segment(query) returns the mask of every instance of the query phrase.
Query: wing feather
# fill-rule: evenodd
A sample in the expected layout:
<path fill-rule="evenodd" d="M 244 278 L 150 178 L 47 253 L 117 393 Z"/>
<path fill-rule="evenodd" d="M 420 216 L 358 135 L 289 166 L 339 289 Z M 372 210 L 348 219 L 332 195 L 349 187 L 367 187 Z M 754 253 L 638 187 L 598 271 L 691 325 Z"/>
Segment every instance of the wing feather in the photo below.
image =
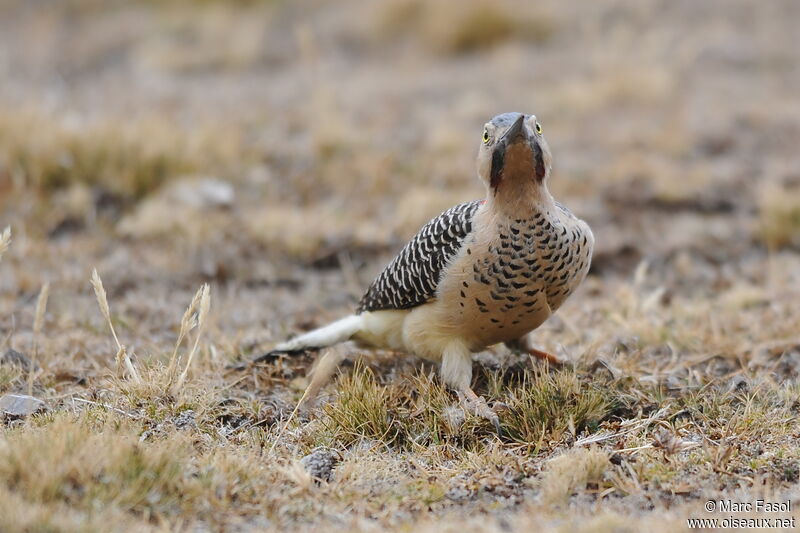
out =
<path fill-rule="evenodd" d="M 482 201 L 475 201 L 457 205 L 430 221 L 412 238 L 395 258 L 376 278 L 360 301 L 357 312 L 397 309 L 408 309 L 426 303 L 434 298 L 442 273 L 446 266 L 461 248 L 466 237 L 471 234 L 473 217 Z"/>

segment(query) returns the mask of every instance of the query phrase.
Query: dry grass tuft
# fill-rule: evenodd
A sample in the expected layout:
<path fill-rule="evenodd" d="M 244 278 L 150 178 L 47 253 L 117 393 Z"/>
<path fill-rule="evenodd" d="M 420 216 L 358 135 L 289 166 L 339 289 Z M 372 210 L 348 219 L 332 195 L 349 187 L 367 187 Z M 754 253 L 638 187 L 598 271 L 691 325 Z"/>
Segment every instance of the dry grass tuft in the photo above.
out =
<path fill-rule="evenodd" d="M 341 445 L 348 446 L 364 439 L 382 442 L 390 445 L 401 444 L 404 436 L 403 425 L 396 412 L 398 396 L 394 388 L 380 385 L 373 371 L 359 362 L 351 374 L 342 376 L 338 381 L 336 401 L 323 407 L 326 416 L 325 427 Z"/>
<path fill-rule="evenodd" d="M 9 432 L 0 442 L 0 486 L 19 495 L 27 504 L 44 505 L 61 502 L 75 509 L 90 511 L 101 502 L 113 508 L 136 513 L 155 510 L 151 503 L 157 498 L 159 509 L 166 510 L 180 503 L 184 486 L 182 479 L 188 466 L 186 459 L 190 448 L 185 438 L 174 438 L 145 446 L 139 443 L 136 426 L 130 423 L 99 420 L 86 416 L 60 415 L 44 425 Z"/>
<path fill-rule="evenodd" d="M 339 378 L 336 401 L 323 406 L 325 434 L 321 443 L 348 446 L 364 439 L 381 442 L 404 449 L 415 449 L 419 446 L 451 444 L 470 449 L 483 448 L 484 438 L 495 439 L 494 432 L 487 421 L 466 413 L 453 394 L 434 375 L 421 373 L 405 383 L 380 384 L 373 371 L 358 364 L 352 374 Z M 608 417 L 614 405 L 610 392 L 604 393 L 599 387 L 581 380 L 573 371 L 550 373 L 544 370 L 524 371 L 521 377 L 512 379 L 506 385 L 500 376 L 490 385 L 487 397 L 495 398 L 504 404 L 500 418 L 505 440 L 538 449 L 548 442 L 557 442 L 568 436 L 574 438 L 579 432 L 595 430 L 600 422 Z"/>
<path fill-rule="evenodd" d="M 461 2 L 451 1 L 432 3 L 415 0 L 402 0 L 389 3 L 382 14 L 379 26 L 381 34 L 421 36 L 426 47 L 446 56 L 482 51 L 506 42 L 517 40 L 538 43 L 547 42 L 555 32 L 556 26 L 554 19 L 541 5 L 537 6 L 535 14 L 527 11 L 525 6 L 505 1 L 469 0 Z"/>
<path fill-rule="evenodd" d="M 130 121 L 74 124 L 34 111 L 4 109 L 0 114 L 0 183 L 6 177 L 18 188 L 32 187 L 46 192 L 76 184 L 95 186 L 127 200 L 139 198 L 154 190 L 170 178 L 198 171 L 208 172 L 214 169 L 237 167 L 243 152 L 239 135 L 235 132 L 223 132 L 218 129 L 195 128 L 190 132 L 182 131 L 171 121 L 155 117 Z"/>
<path fill-rule="evenodd" d="M 377 442 L 399 449 L 418 450 L 429 446 L 455 445 L 468 449 L 480 448 L 485 437 L 494 438 L 494 431 L 486 420 L 467 414 L 453 393 L 444 386 L 436 376 L 420 372 L 413 379 L 400 383 L 381 384 L 371 369 L 358 362 L 352 374 L 341 376 L 336 386 L 337 394 L 335 401 L 323 406 L 322 432 L 316 436 L 316 441 L 326 445 L 334 444 L 347 447 L 360 441 Z"/>
<path fill-rule="evenodd" d="M 548 461 L 541 479 L 541 489 L 540 498 L 542 503 L 549 506 L 565 505 L 570 495 L 579 490 L 586 487 L 587 483 L 598 483 L 609 465 L 609 456 L 603 451 L 596 448 L 574 448 Z"/>
<path fill-rule="evenodd" d="M 759 218 L 757 226 L 757 236 L 771 249 L 777 249 L 787 247 L 800 248 L 800 188 L 792 189 L 765 186 L 759 197 Z"/>
<path fill-rule="evenodd" d="M 182 316 L 178 337 L 168 366 L 168 374 L 173 375 L 177 366 L 180 362 L 178 352 L 183 341 L 187 334 L 198 325 L 198 312 L 201 300 L 205 291 L 205 283 L 195 294 L 192 300 Z"/>
<path fill-rule="evenodd" d="M 210 286 L 204 283 L 196 293 L 183 315 L 181 320 L 179 332 L 175 347 L 171 356 L 167 370 L 168 381 L 167 388 L 171 387 L 175 372 L 180 361 L 178 354 L 179 349 L 184 339 L 189 332 L 195 328 L 198 330 L 194 343 L 187 357 L 186 365 L 179 377 L 175 385 L 175 390 L 180 390 L 186 378 L 193 359 L 198 347 L 202 329 L 205 323 L 210 307 Z"/>

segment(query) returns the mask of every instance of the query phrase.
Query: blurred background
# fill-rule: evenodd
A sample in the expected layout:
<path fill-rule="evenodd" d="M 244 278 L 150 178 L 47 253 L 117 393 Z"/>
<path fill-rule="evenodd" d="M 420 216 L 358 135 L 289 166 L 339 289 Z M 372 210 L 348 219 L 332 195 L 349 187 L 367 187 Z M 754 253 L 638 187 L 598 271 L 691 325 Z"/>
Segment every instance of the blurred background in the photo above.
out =
<path fill-rule="evenodd" d="M 170 343 L 182 309 L 201 280 L 214 283 L 218 340 L 228 357 L 248 353 L 282 336 L 349 311 L 373 276 L 423 223 L 453 204 L 482 196 L 473 165 L 484 123 L 498 112 L 537 113 L 555 157 L 551 192 L 593 227 L 598 242 L 590 281 L 578 305 L 585 309 L 615 279 L 629 280 L 643 259 L 658 279 L 664 301 L 679 294 L 700 299 L 741 284 L 795 291 L 800 270 L 800 4 L 794 0 L 646 0 L 536 0 L 232 1 L 4 0 L 0 10 L 0 226 L 11 225 L 15 240 L 0 269 L 0 330 L 15 331 L 17 345 L 25 345 L 33 311 L 29 308 L 44 281 L 53 284 L 49 316 L 54 346 L 81 359 L 109 340 L 84 325 L 103 327 L 87 282 L 92 265 L 100 269 L 125 332 L 144 353 Z"/>

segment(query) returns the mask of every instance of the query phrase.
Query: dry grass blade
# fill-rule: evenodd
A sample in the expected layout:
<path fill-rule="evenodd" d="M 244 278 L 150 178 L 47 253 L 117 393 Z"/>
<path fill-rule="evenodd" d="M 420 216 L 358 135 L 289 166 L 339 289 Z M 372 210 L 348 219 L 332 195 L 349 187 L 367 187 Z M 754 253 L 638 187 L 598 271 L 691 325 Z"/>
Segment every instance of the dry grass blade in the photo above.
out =
<path fill-rule="evenodd" d="M 33 327 L 34 339 L 33 362 L 28 377 L 28 394 L 32 396 L 33 390 L 33 383 L 37 365 L 39 352 L 39 340 L 44 321 L 49 295 L 49 283 L 45 283 L 42 287 L 39 294 L 35 310 L 35 314 Z"/>
<path fill-rule="evenodd" d="M 176 389 L 180 389 L 183 385 L 185 381 L 192 362 L 198 347 L 204 324 L 210 308 L 210 288 L 208 284 L 204 284 L 200 292 L 201 294 L 199 304 L 199 309 L 197 313 L 197 318 L 196 322 L 198 331 L 197 336 L 190 352 L 187 358 L 186 365 L 176 384 Z"/>
<path fill-rule="evenodd" d="M 168 369 L 168 375 L 171 382 L 175 369 L 178 363 L 178 351 L 186 335 L 198 325 L 198 310 L 202 297 L 205 285 L 203 285 L 195 294 L 190 304 L 185 311 L 181 320 L 179 333 L 170 361 Z"/>
<path fill-rule="evenodd" d="M 0 232 L 0 261 L 4 253 L 8 248 L 10 244 L 11 240 L 11 231 L 10 226 L 7 226 L 1 234 Z"/>
<path fill-rule="evenodd" d="M 310 381 L 304 394 L 306 401 L 313 403 L 320 391 L 327 383 L 331 382 L 340 364 L 346 359 L 346 354 L 342 351 L 334 347 L 329 349 L 321 356 L 312 369 L 310 376 Z"/>
<path fill-rule="evenodd" d="M 44 322 L 44 318 L 46 311 L 49 295 L 49 283 L 45 283 L 39 293 L 35 310 L 35 317 L 33 326 L 33 330 L 36 337 L 40 335 Z"/>
<path fill-rule="evenodd" d="M 281 427 L 272 444 L 270 448 L 268 453 L 272 454 L 277 445 L 291 422 L 295 417 L 300 408 L 306 400 L 309 395 L 311 388 L 310 384 L 306 389 L 287 419 Z"/>
<path fill-rule="evenodd" d="M 120 342 L 113 326 L 110 315 L 110 310 L 107 298 L 106 292 L 103 286 L 102 281 L 96 269 L 93 269 L 92 273 L 91 282 L 101 311 L 108 324 L 115 342 L 118 348 L 117 358 L 121 358 L 132 379 L 137 382 L 141 381 L 139 376 L 125 348 Z"/>

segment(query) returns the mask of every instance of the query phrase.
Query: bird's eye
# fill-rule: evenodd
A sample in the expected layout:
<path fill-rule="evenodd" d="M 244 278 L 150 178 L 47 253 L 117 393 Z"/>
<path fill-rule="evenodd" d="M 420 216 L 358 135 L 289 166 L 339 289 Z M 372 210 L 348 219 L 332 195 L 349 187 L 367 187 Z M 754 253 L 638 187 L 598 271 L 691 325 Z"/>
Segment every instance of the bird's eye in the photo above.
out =
<path fill-rule="evenodd" d="M 537 134 L 541 135 L 542 133 L 542 127 L 540 123 L 536 121 L 535 125 L 535 129 Z"/>
<path fill-rule="evenodd" d="M 483 137 L 482 137 L 484 144 L 488 144 L 490 140 L 490 136 L 488 130 L 485 129 L 483 133 Z"/>

